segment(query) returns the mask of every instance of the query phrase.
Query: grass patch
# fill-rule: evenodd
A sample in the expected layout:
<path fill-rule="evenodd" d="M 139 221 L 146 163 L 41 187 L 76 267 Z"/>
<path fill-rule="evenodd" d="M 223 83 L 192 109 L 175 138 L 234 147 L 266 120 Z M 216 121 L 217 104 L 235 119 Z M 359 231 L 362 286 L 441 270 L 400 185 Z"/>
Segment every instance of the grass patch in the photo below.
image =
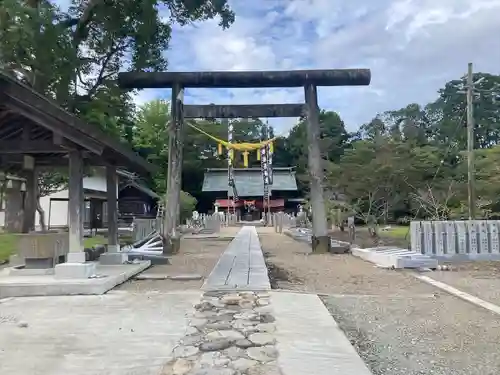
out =
<path fill-rule="evenodd" d="M 378 231 L 379 236 L 388 238 L 401 239 L 405 239 L 410 240 L 409 226 L 390 225 L 390 229 L 386 230 L 382 230 L 385 226 L 380 224 Z M 357 226 L 356 229 L 357 232 L 368 232 L 368 227 L 364 226 Z"/>
<path fill-rule="evenodd" d="M 107 244 L 107 238 L 103 236 L 99 236 L 98 234 L 98 236 L 86 238 L 84 240 L 84 247 L 86 248 L 90 248 L 94 246 L 99 245 Z"/>
<path fill-rule="evenodd" d="M 15 234 L 5 233 L 0 233 L 0 263 L 9 259 L 10 255 L 14 254 L 16 250 L 17 244 L 17 239 Z M 107 244 L 107 238 L 103 236 L 95 236 L 97 237 L 84 238 L 84 248 L 89 248 L 101 244 Z"/>
<path fill-rule="evenodd" d="M 9 259 L 10 255 L 14 253 L 15 252 L 17 240 L 15 235 L 11 234 L 0 234 L 0 263 Z"/>
<path fill-rule="evenodd" d="M 382 236 L 400 239 L 405 239 L 405 236 L 409 241 L 410 237 L 409 228 L 408 226 L 391 226 L 391 229 L 384 231 L 380 230 L 379 233 Z"/>

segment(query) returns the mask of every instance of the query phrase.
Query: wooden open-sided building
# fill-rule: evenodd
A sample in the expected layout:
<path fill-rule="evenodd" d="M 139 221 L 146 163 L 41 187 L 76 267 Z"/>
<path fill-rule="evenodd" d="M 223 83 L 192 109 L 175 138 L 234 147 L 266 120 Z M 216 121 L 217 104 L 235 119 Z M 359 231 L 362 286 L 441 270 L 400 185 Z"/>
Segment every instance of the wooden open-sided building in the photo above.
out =
<path fill-rule="evenodd" d="M 19 225 L 22 232 L 28 233 L 35 228 L 36 197 L 38 180 L 37 173 L 44 168 L 68 168 L 69 186 L 68 216 L 69 232 L 66 240 L 68 249 L 67 263 L 84 264 L 83 233 L 84 193 L 83 184 L 84 171 L 87 166 L 102 166 L 106 168 L 108 223 L 108 249 L 112 251 L 118 247 L 117 209 L 117 167 L 141 175 L 146 175 L 155 171 L 153 166 L 125 145 L 107 135 L 95 126 L 86 123 L 63 109 L 54 102 L 28 87 L 6 73 L 0 72 L 0 171 L 21 176 L 25 182 L 23 193 L 15 181 L 6 192 L 6 225 Z M 91 267 L 82 267 L 72 269 L 73 274 L 77 276 L 93 272 Z"/>

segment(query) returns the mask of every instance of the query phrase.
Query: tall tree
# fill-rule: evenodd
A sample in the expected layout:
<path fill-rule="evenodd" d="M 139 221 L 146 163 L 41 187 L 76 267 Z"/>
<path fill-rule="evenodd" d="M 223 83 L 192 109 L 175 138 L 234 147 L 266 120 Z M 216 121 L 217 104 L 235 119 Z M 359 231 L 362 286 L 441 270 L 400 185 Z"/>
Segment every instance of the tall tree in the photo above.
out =
<path fill-rule="evenodd" d="M 134 108 L 130 93 L 117 88 L 116 75 L 121 70 L 139 70 L 158 71 L 167 69 L 167 60 L 165 52 L 168 48 L 173 24 L 183 25 L 220 16 L 220 26 L 226 28 L 235 20 L 226 0 L 215 1 L 207 0 L 72 0 L 68 10 L 62 10 L 55 1 L 43 0 L 4 0 L 0 9 L 0 67 L 31 86 L 37 91 L 58 101 L 61 106 L 117 137 L 124 137 L 129 143 L 132 139 L 132 125 L 130 121 Z M 53 179 L 50 173 L 45 173 L 47 187 L 51 186 Z M 40 182 L 45 183 L 45 177 Z"/>

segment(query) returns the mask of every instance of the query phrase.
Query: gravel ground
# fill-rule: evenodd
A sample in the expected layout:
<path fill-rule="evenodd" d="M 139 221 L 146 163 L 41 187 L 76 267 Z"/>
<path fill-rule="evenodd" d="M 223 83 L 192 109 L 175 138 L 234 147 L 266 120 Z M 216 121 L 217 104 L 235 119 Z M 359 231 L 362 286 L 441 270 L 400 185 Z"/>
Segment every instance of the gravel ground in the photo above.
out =
<path fill-rule="evenodd" d="M 146 271 L 149 274 L 175 275 L 196 274 L 203 276 L 205 278 L 209 275 L 222 253 L 228 245 L 229 241 L 202 239 L 183 239 L 181 243 L 181 248 L 180 253 L 172 256 L 170 265 L 159 265 L 153 266 Z M 133 280 L 133 279 L 116 288 L 118 290 L 127 290 L 136 292 L 145 291 L 165 291 L 178 290 L 199 289 L 202 285 L 205 279 L 188 281 L 160 280 Z"/>
<path fill-rule="evenodd" d="M 260 236 L 263 249 L 271 266 L 274 287 L 320 294 L 326 306 L 375 375 L 496 375 L 500 373 L 500 317 L 441 291 L 416 279 L 407 272 L 383 270 L 350 255 L 305 255 L 308 246 L 288 237 L 268 234 Z"/>
<path fill-rule="evenodd" d="M 451 264 L 452 271 L 439 271 L 430 273 L 426 275 L 436 280 L 444 282 L 456 288 L 492 303 L 500 305 L 500 262 L 466 262 Z"/>

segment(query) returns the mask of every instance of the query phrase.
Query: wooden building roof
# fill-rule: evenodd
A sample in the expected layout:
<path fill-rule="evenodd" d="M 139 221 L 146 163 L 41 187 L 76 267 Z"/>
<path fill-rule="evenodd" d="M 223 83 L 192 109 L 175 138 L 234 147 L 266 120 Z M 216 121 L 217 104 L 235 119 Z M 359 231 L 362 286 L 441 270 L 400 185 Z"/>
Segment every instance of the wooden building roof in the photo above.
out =
<path fill-rule="evenodd" d="M 0 71 L 0 168 L 7 170 L 16 170 L 22 162 L 23 154 L 33 156 L 37 165 L 46 166 L 68 165 L 67 153 L 72 149 L 77 149 L 82 151 L 89 165 L 99 165 L 108 164 L 127 169 L 142 174 L 153 173 L 157 169 L 125 145 L 109 136 L 97 127 L 83 121 L 61 108 L 58 104 L 35 91 L 4 72 Z"/>

